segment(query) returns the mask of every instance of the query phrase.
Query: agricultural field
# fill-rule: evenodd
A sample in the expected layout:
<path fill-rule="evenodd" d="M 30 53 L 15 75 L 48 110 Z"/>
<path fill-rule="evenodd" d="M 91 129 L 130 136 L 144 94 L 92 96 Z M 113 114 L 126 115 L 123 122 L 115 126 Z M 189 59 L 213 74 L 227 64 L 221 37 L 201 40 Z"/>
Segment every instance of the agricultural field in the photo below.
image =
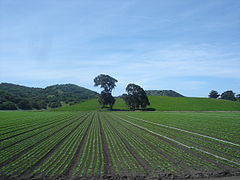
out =
<path fill-rule="evenodd" d="M 76 178 L 109 179 L 117 178 L 122 179 L 144 178 L 149 179 L 154 178 L 175 179 L 228 176 L 233 175 L 240 175 L 240 112 L 101 112 L 97 111 L 89 112 L 45 112 L 6 112 L 2 111 L 0 114 L 0 173 L 2 179 L 72 179 Z"/>

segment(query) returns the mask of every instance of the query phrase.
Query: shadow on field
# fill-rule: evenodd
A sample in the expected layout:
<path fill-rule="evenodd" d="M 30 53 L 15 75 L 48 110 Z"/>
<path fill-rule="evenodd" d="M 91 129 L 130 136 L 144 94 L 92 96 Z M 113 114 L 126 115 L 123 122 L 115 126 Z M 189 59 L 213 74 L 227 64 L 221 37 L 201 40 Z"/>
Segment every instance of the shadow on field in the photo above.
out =
<path fill-rule="evenodd" d="M 109 108 L 109 111 L 128 111 L 126 112 L 131 111 L 156 111 L 156 109 L 154 108 L 147 108 L 143 109 L 134 109 L 136 110 L 130 109 L 114 109 L 110 110 Z"/>

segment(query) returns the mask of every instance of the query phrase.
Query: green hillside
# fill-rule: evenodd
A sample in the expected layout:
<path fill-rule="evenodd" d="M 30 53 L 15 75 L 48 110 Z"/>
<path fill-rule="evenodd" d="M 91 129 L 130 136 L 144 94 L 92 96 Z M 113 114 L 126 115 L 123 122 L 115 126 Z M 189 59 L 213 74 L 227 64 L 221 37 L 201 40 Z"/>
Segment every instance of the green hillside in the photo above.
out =
<path fill-rule="evenodd" d="M 67 106 L 61 107 L 55 110 L 58 111 L 91 111 L 100 109 L 100 107 L 99 103 L 97 99 L 92 99 L 85 101 L 71 106 Z"/>
<path fill-rule="evenodd" d="M 92 98 L 96 98 L 98 94 L 95 92 L 85 88 L 72 84 L 65 84 L 55 85 L 49 86 L 45 88 L 34 88 L 15 84 L 7 83 L 0 83 L 0 109 L 4 110 L 25 109 L 23 110 L 38 109 L 55 108 L 60 106 L 63 104 L 73 104 L 81 102 Z"/>
<path fill-rule="evenodd" d="M 99 103 L 97 99 L 92 99 L 85 101 L 71 106 L 67 106 L 61 107 L 55 110 L 58 111 L 86 111 L 99 110 L 101 109 Z M 114 109 L 123 110 L 127 110 L 128 108 L 123 100 L 124 99 L 118 98 L 117 97 L 116 102 L 114 106 Z"/>
<path fill-rule="evenodd" d="M 240 103 L 231 101 L 215 99 L 205 98 L 200 98 L 180 97 L 176 97 L 154 96 L 149 96 L 149 99 L 151 104 L 148 108 L 153 108 L 157 110 L 158 111 L 240 111 Z M 97 100 L 98 99 L 92 99 L 87 101 L 71 106 L 62 107 L 56 110 L 60 111 L 82 111 L 99 110 L 100 106 Z M 128 108 L 122 99 L 118 98 L 117 98 L 115 104 L 113 108 L 117 110 L 128 110 Z"/>
<path fill-rule="evenodd" d="M 231 101 L 218 99 L 204 98 L 200 98 L 180 97 L 174 97 L 154 96 L 149 96 L 150 104 L 151 102 L 150 108 L 155 108 L 156 110 L 165 111 L 240 111 L 240 103 Z"/>

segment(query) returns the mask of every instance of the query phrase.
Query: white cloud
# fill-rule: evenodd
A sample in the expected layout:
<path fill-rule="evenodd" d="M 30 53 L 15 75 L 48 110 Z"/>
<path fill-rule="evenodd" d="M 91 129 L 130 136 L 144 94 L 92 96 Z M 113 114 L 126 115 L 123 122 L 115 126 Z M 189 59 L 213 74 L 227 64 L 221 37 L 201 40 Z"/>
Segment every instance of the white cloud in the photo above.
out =
<path fill-rule="evenodd" d="M 92 79 L 100 73 L 111 75 L 119 80 L 118 87 L 124 89 L 128 82 L 134 82 L 146 88 L 155 88 L 155 82 L 162 81 L 168 82 L 172 79 L 181 79 L 178 86 L 183 88 L 189 86 L 194 89 L 200 88 L 206 85 L 200 78 L 228 78 L 234 80 L 240 77 L 240 45 L 238 41 L 239 33 L 236 33 L 239 28 L 239 3 L 234 1 L 215 1 L 204 3 L 197 3 L 193 1 L 181 2 L 177 1 L 164 3 L 157 0 L 151 3 L 136 0 L 115 2 L 99 2 L 91 1 L 83 3 L 75 1 L 71 2 L 51 3 L 42 1 L 38 4 L 27 3 L 13 4 L 16 9 L 14 12 L 11 6 L 7 5 L 1 13 L 7 18 L 1 18 L 0 41 L 0 81 L 22 80 L 21 82 L 33 81 L 55 82 L 72 82 L 92 88 Z M 218 11 L 213 11 L 215 7 Z M 199 79 L 193 81 L 195 77 Z M 229 7 L 225 8 L 227 3 Z"/>
<path fill-rule="evenodd" d="M 240 64 L 239 53 L 221 51 L 215 47 L 205 48 L 207 46 L 192 46 L 180 45 L 177 47 L 171 47 L 160 50 L 154 49 L 150 51 L 142 53 L 137 52 L 133 53 L 112 53 L 108 55 L 106 54 L 102 56 L 92 56 L 92 60 L 48 60 L 44 62 L 28 60 L 10 60 L 1 62 L 0 66 L 1 78 L 5 79 L 46 80 L 44 81 L 53 80 L 69 79 L 76 82 L 77 81 L 92 84 L 92 79 L 97 75 L 101 73 L 109 74 L 118 78 L 124 84 L 131 82 L 143 85 L 143 86 L 156 81 L 160 78 L 163 79 L 185 77 L 202 77 L 235 78 L 240 77 L 240 73 L 239 68 Z M 194 83 L 190 82 L 193 88 Z"/>

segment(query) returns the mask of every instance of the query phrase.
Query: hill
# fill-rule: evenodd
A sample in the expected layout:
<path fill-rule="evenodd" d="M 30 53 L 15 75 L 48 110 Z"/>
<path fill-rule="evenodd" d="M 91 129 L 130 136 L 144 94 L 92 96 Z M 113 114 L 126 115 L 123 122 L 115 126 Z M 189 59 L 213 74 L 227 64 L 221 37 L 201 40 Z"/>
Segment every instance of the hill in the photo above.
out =
<path fill-rule="evenodd" d="M 70 103 L 75 103 L 87 100 L 88 99 L 94 98 L 97 97 L 98 93 L 95 92 L 85 88 L 72 84 L 60 84 L 62 85 L 57 85 L 49 86 L 44 89 L 44 93 L 48 96 L 53 96 L 58 98 L 58 100 L 69 104 Z"/>
<path fill-rule="evenodd" d="M 94 99 L 91 99 L 77 104 L 69 106 L 64 106 L 54 110 L 55 111 L 88 111 L 99 110 L 100 108 L 100 106 L 98 101 L 95 97 Z"/>
<path fill-rule="evenodd" d="M 97 93 L 88 89 L 72 84 L 66 84 L 49 86 L 45 88 L 36 88 L 24 86 L 8 83 L 0 83 L 0 109 L 45 109 L 49 107 L 53 108 L 61 106 L 63 104 L 73 104 L 81 102 L 86 100 L 97 97 Z"/>
<path fill-rule="evenodd" d="M 97 98 L 93 99 L 91 99 L 84 102 L 79 103 L 71 106 L 67 106 L 61 107 L 57 109 L 54 110 L 57 111 L 87 111 L 100 110 L 101 108 L 100 104 L 99 103 Z M 116 98 L 116 102 L 113 108 L 115 109 L 122 110 L 128 110 L 128 108 L 124 101 L 120 98 Z"/>
<path fill-rule="evenodd" d="M 156 96 L 149 96 L 149 98 L 151 105 L 147 108 L 153 108 L 158 111 L 240 111 L 240 103 L 231 101 L 217 99 L 203 98 L 178 97 Z M 97 99 L 92 99 L 72 106 L 64 107 L 57 109 L 59 111 L 81 111 L 100 110 L 100 107 L 98 103 Z M 128 110 L 128 108 L 124 102 L 121 98 L 117 98 L 115 104 L 113 108 L 116 110 Z"/>
<path fill-rule="evenodd" d="M 151 104 L 149 107 L 161 111 L 240 111 L 240 103 L 235 101 L 224 100 L 220 99 L 204 98 L 181 97 L 182 98 L 176 97 L 152 96 L 148 96 Z"/>
<path fill-rule="evenodd" d="M 145 91 L 148 96 L 162 96 L 177 97 L 185 97 L 179 93 L 172 90 L 147 90 Z"/>

